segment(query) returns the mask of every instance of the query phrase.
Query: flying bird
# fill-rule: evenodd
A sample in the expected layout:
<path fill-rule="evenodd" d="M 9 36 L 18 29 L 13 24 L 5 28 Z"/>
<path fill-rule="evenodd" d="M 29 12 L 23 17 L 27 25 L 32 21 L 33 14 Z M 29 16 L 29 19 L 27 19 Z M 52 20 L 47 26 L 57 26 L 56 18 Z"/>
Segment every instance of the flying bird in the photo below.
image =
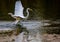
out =
<path fill-rule="evenodd" d="M 14 15 L 13 13 L 9 13 L 7 14 L 12 15 L 10 16 L 16 19 L 17 20 L 13 23 L 17 24 L 20 20 L 21 18 L 25 19 L 28 18 L 29 14 L 29 11 L 27 10 L 31 10 L 32 12 L 32 9 L 28 8 L 26 9 L 27 15 L 28 16 L 24 16 L 23 12 L 24 8 L 22 5 L 21 1 L 19 0 L 17 2 L 16 0 L 15 7 Z"/>

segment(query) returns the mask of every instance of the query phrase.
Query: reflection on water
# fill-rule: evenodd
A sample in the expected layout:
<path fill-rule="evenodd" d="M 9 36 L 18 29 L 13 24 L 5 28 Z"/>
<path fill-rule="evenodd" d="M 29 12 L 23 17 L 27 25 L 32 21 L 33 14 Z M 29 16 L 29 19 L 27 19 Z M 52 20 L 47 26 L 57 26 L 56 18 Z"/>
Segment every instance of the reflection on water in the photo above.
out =
<path fill-rule="evenodd" d="M 52 21 L 52 22 L 47 23 L 47 21 L 43 21 L 42 23 L 41 21 L 39 21 L 37 22 L 37 21 L 27 21 L 27 22 L 21 22 L 23 27 L 26 27 L 29 32 L 29 33 L 25 32 L 24 31 L 18 35 L 16 36 L 15 33 L 13 32 L 14 34 L 12 34 L 12 36 L 7 36 L 5 35 L 7 37 L 11 40 L 13 39 L 14 42 L 14 39 L 15 39 L 15 42 L 42 42 L 41 34 L 40 33 L 41 31 L 40 30 L 42 28 L 42 24 L 44 26 L 45 29 L 47 26 L 49 27 L 49 26 L 52 27 L 52 24 L 56 24 L 56 23 L 59 24 L 60 22 L 59 23 L 57 22 Z M 0 32 L 2 30 L 4 31 L 4 30 L 12 30 L 11 27 L 14 27 L 15 25 L 11 24 L 12 22 L 4 22 L 2 21 L 2 22 L 0 22 Z M 16 28 L 13 28 L 13 30 Z M 9 40 L 6 38 L 6 40 Z M 46 25 L 44 23 L 46 23 Z M 43 22 L 45 22 L 43 23 Z M 9 28 L 7 29 L 7 28 Z M 2 39 L 2 38 L 0 37 Z M 1 34 L 1 33 L 0 33 Z M 14 35 L 15 35 L 15 36 Z"/>
<path fill-rule="evenodd" d="M 40 42 L 42 40 L 40 39 L 40 33 L 38 33 L 39 31 L 38 29 L 40 27 L 41 24 L 41 22 L 38 21 L 38 22 L 35 21 L 35 22 L 31 21 L 30 22 L 22 22 L 22 25 L 23 27 L 29 28 L 27 29 L 29 31 L 29 33 L 25 32 L 20 33 L 19 35 L 16 36 L 16 38 L 13 36 L 15 38 L 15 42 Z M 11 29 L 12 30 L 12 28 L 10 28 L 10 27 L 14 27 L 14 25 L 13 24 L 11 24 L 11 22 L 2 22 L 0 25 L 2 28 L 1 30 L 3 30 L 3 29 L 6 30 L 6 27 L 9 30 Z M 36 28 L 34 29 L 34 27 Z M 14 30 L 15 28 L 13 28 Z M 9 24 L 7 25 L 7 24 Z M 3 26 L 3 27 L 2 26 Z M 4 27 L 5 27 L 5 28 Z M 9 28 L 8 27 L 9 27 Z M 9 29 L 10 28 L 10 29 Z M 27 34 L 26 33 L 27 33 Z"/>

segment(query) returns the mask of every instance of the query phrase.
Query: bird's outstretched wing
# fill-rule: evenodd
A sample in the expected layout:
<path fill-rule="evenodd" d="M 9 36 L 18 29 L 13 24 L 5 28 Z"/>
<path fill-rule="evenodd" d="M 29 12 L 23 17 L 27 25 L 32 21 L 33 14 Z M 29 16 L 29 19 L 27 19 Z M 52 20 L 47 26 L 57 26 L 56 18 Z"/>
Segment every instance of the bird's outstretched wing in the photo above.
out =
<path fill-rule="evenodd" d="M 14 15 L 16 16 L 20 16 L 20 18 L 23 14 L 23 11 L 24 7 L 22 5 L 21 1 L 16 1 L 15 6 L 15 10 Z"/>
<path fill-rule="evenodd" d="M 15 5 L 15 9 L 14 16 L 18 17 L 16 16 L 23 18 L 27 18 L 29 14 L 28 12 L 27 16 L 24 16 L 23 11 L 24 7 L 22 5 L 21 1 L 16 1 Z M 27 11 L 28 11 L 28 10 L 27 9 Z"/>

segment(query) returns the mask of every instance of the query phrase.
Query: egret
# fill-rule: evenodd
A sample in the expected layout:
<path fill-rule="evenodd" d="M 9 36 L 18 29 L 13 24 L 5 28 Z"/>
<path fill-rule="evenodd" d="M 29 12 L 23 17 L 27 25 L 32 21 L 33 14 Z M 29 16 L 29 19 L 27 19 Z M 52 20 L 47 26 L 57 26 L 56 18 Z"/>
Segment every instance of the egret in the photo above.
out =
<path fill-rule="evenodd" d="M 13 13 L 9 13 L 7 14 L 12 15 L 10 16 L 16 19 L 17 20 L 13 23 L 16 24 L 20 21 L 21 18 L 26 19 L 27 19 L 29 15 L 29 11 L 27 10 L 33 10 L 29 8 L 26 9 L 27 15 L 28 16 L 24 16 L 23 12 L 24 8 L 22 5 L 21 1 L 20 0 L 16 1 L 15 6 L 14 16 Z"/>

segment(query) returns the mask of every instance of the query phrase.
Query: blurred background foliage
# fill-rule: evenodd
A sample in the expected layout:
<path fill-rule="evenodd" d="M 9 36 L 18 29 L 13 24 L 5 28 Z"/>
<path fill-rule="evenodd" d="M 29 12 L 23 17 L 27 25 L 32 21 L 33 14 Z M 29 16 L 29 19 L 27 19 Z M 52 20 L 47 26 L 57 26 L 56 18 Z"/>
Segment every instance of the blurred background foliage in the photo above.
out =
<path fill-rule="evenodd" d="M 25 11 L 27 7 L 28 9 L 28 7 L 33 9 L 33 12 L 30 11 L 30 15 L 28 19 L 31 20 L 35 20 L 48 19 L 53 20 L 60 19 L 60 3 L 59 5 L 60 1 L 58 0 L 21 0 L 22 3 L 24 8 L 25 8 Z M 14 13 L 14 8 L 16 0 L 0 0 L 0 20 L 15 20 L 10 16 L 7 14 L 10 12 Z"/>

